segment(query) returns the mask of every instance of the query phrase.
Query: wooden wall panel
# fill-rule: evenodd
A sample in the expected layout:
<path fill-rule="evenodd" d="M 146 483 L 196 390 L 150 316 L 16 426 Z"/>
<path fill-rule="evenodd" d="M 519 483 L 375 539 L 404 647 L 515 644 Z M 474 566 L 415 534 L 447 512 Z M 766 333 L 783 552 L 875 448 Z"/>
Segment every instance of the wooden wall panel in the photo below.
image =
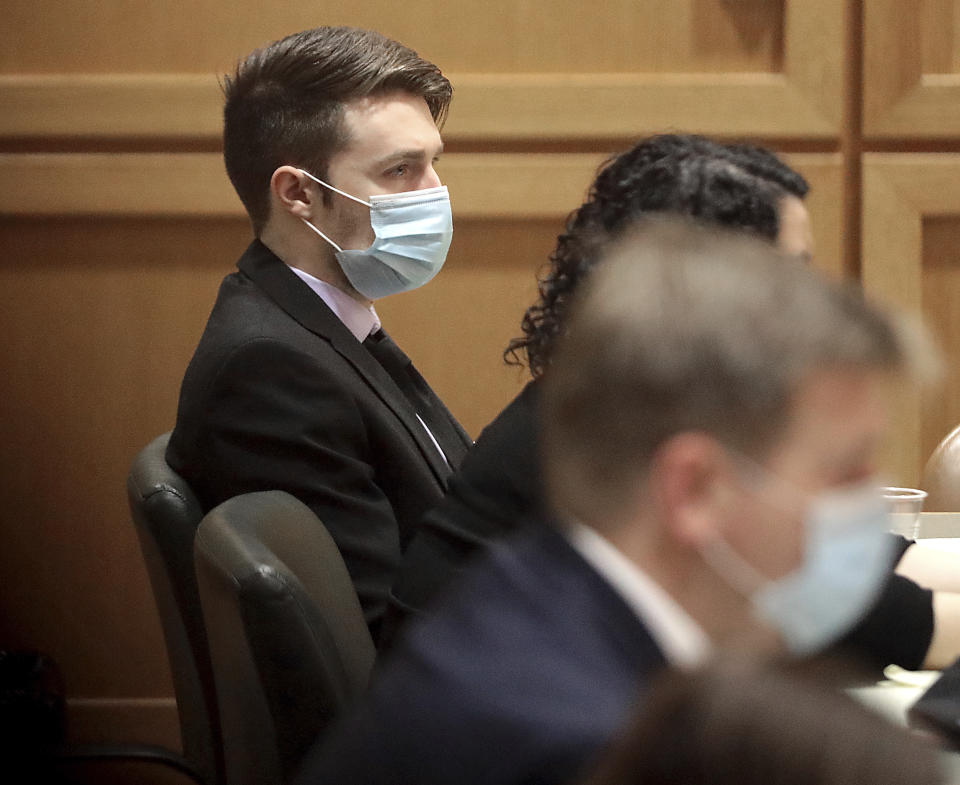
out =
<path fill-rule="evenodd" d="M 0 531 L 0 572 L 5 578 L 0 608 L 0 640 L 5 648 L 37 648 L 51 654 L 62 666 L 70 699 L 72 735 L 87 740 L 104 740 L 103 727 L 126 729 L 113 739 L 167 743 L 178 738 L 169 671 L 156 611 L 126 504 L 125 477 L 134 453 L 152 436 L 171 428 L 180 380 L 229 259 L 246 244 L 245 220 L 130 220 L 100 216 L 94 220 L 62 218 L 3 218 L 0 222 L 0 285 L 5 296 L 0 322 L 4 337 L 0 358 L 4 373 L 0 430 L 5 456 L 0 492 L 5 501 L 4 525 Z"/>
<path fill-rule="evenodd" d="M 76 153 L 0 154 L 0 214 L 31 216 L 161 216 L 244 217 L 245 213 L 225 173 L 221 155 L 209 153 Z M 583 154 L 445 154 L 437 170 L 450 189 L 457 218 L 551 217 L 568 212 L 571 206 L 579 204 L 597 167 L 606 157 L 603 153 Z"/>
<path fill-rule="evenodd" d="M 60 0 L 7 0 L 4 20 L 19 33 L 0 53 L 0 71 L 29 73 L 202 72 L 229 67 L 238 55 L 293 31 L 324 24 L 346 24 L 375 29 L 410 45 L 451 70 L 502 73 L 571 71 L 582 72 L 778 72 L 781 66 L 786 7 L 797 4 L 775 0 L 730 3 L 725 0 L 603 0 L 590 6 L 576 0 L 495 0 L 471 5 L 415 0 L 396 6 L 375 0 L 329 0 L 320 7 L 307 0 L 290 0 L 270 8 L 197 0 L 153 0 L 149 3 L 109 0 L 93 3 L 64 3 Z"/>
<path fill-rule="evenodd" d="M 944 437 L 960 423 L 960 310 L 957 306 L 960 293 L 960 203 L 953 215 L 927 215 L 922 222 L 921 294 L 923 315 L 940 344 L 944 358 L 943 376 L 938 385 L 922 398 L 920 430 L 921 458 L 925 460 Z"/>
<path fill-rule="evenodd" d="M 568 0 L 486 3 L 464 8 L 435 0 L 417 0 L 397 5 L 345 1 L 326 4 L 322 15 L 313 3 L 289 2 L 270 8 L 270 14 L 244 13 L 220 3 L 182 4 L 174 0 L 134 6 L 121 0 L 68 4 L 14 2 L 11 17 L 17 33 L 0 57 L 0 137 L 58 137 L 70 133 L 101 137 L 218 138 L 219 102 L 215 76 L 229 70 L 237 56 L 288 32 L 322 23 L 345 23 L 374 27 L 413 46 L 440 65 L 456 85 L 457 96 L 447 130 L 449 140 L 630 137 L 672 127 L 715 134 L 834 138 L 839 134 L 843 102 L 845 16 L 843 6 L 833 0 L 786 0 L 730 3 L 723 0 L 656 0 L 586 4 Z"/>
<path fill-rule="evenodd" d="M 863 280 L 867 292 L 924 319 L 943 350 L 946 360 L 944 377 L 940 384 L 926 392 L 912 385 L 900 391 L 893 438 L 886 460 L 895 481 L 909 484 L 917 482 L 923 463 L 943 436 L 960 421 L 960 328 L 955 314 L 960 272 L 957 250 L 960 239 L 960 156 L 948 154 L 867 154 L 864 165 L 864 245 Z"/>
<path fill-rule="evenodd" d="M 814 186 L 808 201 L 817 240 L 816 263 L 836 275 L 854 267 L 843 256 L 851 161 L 848 77 L 860 44 L 848 41 L 851 0 L 607 0 L 589 5 L 573 0 L 497 0 L 473 6 L 429 0 L 254 3 L 102 0 L 96 3 L 10 0 L 4 5 L 5 44 L 0 53 L 0 265 L 3 386 L 0 432 L 8 458 L 0 485 L 9 509 L 0 533 L 0 645 L 37 647 L 54 654 L 66 672 L 74 739 L 97 741 L 136 740 L 173 745 L 177 735 L 171 685 L 156 613 L 125 503 L 124 478 L 135 451 L 172 424 L 179 382 L 224 274 L 230 271 L 250 232 L 218 155 L 221 103 L 217 76 L 231 69 L 237 57 L 293 30 L 337 22 L 372 27 L 411 45 L 449 74 L 457 91 L 444 137 L 458 153 L 445 156 L 439 170 L 452 192 L 457 232 L 446 269 L 429 287 L 378 304 L 384 320 L 474 436 L 523 385 L 525 372 L 503 367 L 501 353 L 535 294 L 535 279 L 569 210 L 578 205 L 604 154 L 644 134 L 671 129 L 763 139 L 801 152 L 788 156 Z M 953 0 L 936 0 L 941 8 L 923 22 L 926 71 L 950 73 L 957 61 L 952 34 L 934 24 Z M 928 227 L 928 249 L 949 244 L 955 227 Z"/>
<path fill-rule="evenodd" d="M 170 684 L 150 592 L 126 507 L 125 476 L 135 450 L 172 425 L 179 383 L 230 257 L 244 246 L 246 227 L 239 221 L 132 222 L 120 219 L 76 220 L 4 220 L 0 221 L 0 244 L 5 249 L 0 274 L 5 304 L 1 314 L 4 405 L 0 429 L 6 457 L 0 484 L 8 522 L 0 552 L 0 574 L 4 574 L 4 608 L 0 615 L 0 639 L 7 645 L 33 645 L 51 652 L 64 664 L 71 696 L 169 696 Z"/>
<path fill-rule="evenodd" d="M 244 217 L 243 209 L 226 176 L 219 153 L 80 153 L 0 154 L 0 215 L 39 216 L 69 216 Z M 444 155 L 437 169 L 450 190 L 456 219 L 551 218 L 566 214 L 582 201 L 598 168 L 614 151 L 581 154 L 533 153 L 457 153 Z M 835 153 L 786 153 L 783 158 L 805 176 L 812 187 L 807 202 L 826 269 L 838 269 L 842 238 L 842 156 Z"/>
<path fill-rule="evenodd" d="M 864 0 L 864 133 L 870 139 L 916 138 L 949 140 L 960 137 L 960 8 L 957 0 L 920 0 L 908 5 L 896 0 Z"/>

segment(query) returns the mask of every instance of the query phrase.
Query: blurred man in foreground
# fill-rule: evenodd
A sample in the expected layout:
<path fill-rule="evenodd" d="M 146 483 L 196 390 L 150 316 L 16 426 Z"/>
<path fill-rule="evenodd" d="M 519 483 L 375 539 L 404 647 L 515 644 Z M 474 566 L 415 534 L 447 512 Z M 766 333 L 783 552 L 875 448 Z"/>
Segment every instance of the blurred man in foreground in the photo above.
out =
<path fill-rule="evenodd" d="M 619 244 L 586 284 L 543 384 L 544 471 L 549 503 L 558 520 L 497 545 L 430 617 L 404 635 L 361 709 L 308 760 L 302 782 L 373 783 L 521 783 L 570 781 L 604 747 L 626 718 L 638 688 L 666 664 L 687 668 L 710 659 L 714 651 L 806 655 L 822 650 L 846 631 L 873 601 L 891 567 L 884 510 L 874 486 L 872 456 L 885 427 L 885 382 L 907 370 L 907 359 L 924 356 L 900 327 L 852 290 L 836 287 L 794 259 L 783 258 L 770 244 L 670 221 L 649 226 Z"/>

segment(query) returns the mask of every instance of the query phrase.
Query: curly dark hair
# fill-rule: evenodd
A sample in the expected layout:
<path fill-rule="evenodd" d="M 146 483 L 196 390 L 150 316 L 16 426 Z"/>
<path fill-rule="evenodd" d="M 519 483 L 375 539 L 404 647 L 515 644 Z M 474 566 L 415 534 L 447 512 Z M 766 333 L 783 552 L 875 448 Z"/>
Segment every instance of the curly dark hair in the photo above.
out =
<path fill-rule="evenodd" d="M 584 204 L 569 215 L 545 275 L 539 279 L 539 300 L 526 311 L 521 324 L 523 336 L 513 339 L 503 354 L 507 364 L 527 365 L 535 378 L 545 371 L 555 339 L 561 334 L 571 295 L 599 258 L 602 246 L 637 219 L 649 213 L 674 213 L 753 233 L 775 242 L 779 230 L 778 201 L 789 194 L 803 199 L 810 188 L 805 179 L 766 149 L 746 144 L 721 144 L 700 136 L 669 134 L 643 139 L 631 149 L 608 160 L 601 167 Z"/>

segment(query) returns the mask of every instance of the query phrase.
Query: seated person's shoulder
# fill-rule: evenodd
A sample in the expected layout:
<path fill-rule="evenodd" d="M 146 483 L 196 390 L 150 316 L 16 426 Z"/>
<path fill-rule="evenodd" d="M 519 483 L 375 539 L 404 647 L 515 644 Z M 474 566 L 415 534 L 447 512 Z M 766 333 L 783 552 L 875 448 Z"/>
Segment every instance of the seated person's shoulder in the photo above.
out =
<path fill-rule="evenodd" d="M 531 381 L 524 388 L 500 413 L 497 417 L 484 428 L 477 440 L 476 447 L 478 453 L 498 451 L 511 445 L 528 443 L 536 439 L 536 421 L 539 404 L 539 385 L 537 381 Z"/>
<path fill-rule="evenodd" d="M 452 478 L 448 498 L 436 511 L 436 517 L 447 517 L 456 525 L 456 518 L 477 518 L 477 531 L 488 537 L 514 530 L 522 520 L 542 512 L 536 414 L 537 382 L 531 382 L 481 433 L 476 443 L 464 459 L 456 475 Z"/>
<path fill-rule="evenodd" d="M 428 618 L 410 628 L 385 661 L 360 712 L 327 743 L 317 773 L 325 775 L 317 781 L 358 782 L 397 781 L 479 783 L 493 782 L 562 781 L 589 759 L 619 724 L 633 695 L 633 675 L 611 664 L 607 645 L 597 641 L 596 629 L 581 629 L 582 612 L 568 596 L 549 596 L 551 585 L 540 590 L 533 576 L 542 560 L 543 534 L 525 533 L 495 546 Z M 371 749 L 383 750 L 389 759 L 371 768 L 369 757 Z M 572 623 L 590 645 L 571 645 Z M 370 778 L 374 771 L 390 772 L 386 779 Z M 580 583 L 574 578 L 570 584 L 575 594 Z M 565 571 L 562 556 L 555 568 Z"/>

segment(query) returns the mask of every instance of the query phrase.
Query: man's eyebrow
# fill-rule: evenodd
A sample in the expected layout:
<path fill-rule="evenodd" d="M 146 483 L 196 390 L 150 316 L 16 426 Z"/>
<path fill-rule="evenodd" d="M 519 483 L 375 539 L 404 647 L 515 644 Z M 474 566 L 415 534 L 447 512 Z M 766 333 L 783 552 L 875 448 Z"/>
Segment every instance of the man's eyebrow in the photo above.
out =
<path fill-rule="evenodd" d="M 394 161 L 407 160 L 423 160 L 427 158 L 427 151 L 423 148 L 397 150 L 375 161 L 377 165 L 385 165 Z M 443 144 L 437 150 L 433 157 L 440 155 L 443 151 Z"/>

